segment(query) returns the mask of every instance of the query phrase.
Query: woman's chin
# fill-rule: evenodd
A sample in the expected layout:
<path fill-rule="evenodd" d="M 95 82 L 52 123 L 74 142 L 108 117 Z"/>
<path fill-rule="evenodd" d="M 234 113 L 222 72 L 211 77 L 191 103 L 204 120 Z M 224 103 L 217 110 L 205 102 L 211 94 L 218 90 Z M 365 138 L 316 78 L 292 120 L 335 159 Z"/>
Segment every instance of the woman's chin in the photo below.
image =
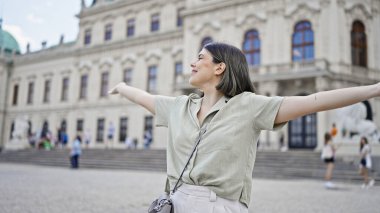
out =
<path fill-rule="evenodd" d="M 189 79 L 189 84 L 195 87 L 196 87 L 196 85 L 193 78 L 191 76 Z"/>

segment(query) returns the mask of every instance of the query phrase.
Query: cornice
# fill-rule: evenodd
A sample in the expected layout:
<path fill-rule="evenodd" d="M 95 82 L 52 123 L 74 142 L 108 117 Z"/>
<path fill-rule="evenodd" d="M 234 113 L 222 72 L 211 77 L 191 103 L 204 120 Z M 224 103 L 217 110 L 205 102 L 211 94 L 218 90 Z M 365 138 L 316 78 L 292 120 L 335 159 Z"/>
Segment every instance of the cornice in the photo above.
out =
<path fill-rule="evenodd" d="M 176 31 L 164 32 L 165 33 L 150 34 L 146 36 L 142 36 L 135 38 L 126 39 L 121 41 L 117 41 L 90 47 L 82 48 L 78 49 L 75 54 L 77 55 L 75 56 L 81 56 L 89 54 L 94 54 L 98 52 L 102 52 L 131 47 L 135 46 L 144 45 L 151 43 L 156 43 L 162 41 L 172 41 L 176 39 L 183 39 L 183 31 L 181 30 L 174 30 Z"/>
<path fill-rule="evenodd" d="M 231 6 L 238 6 L 243 4 L 252 3 L 252 0 L 235 0 L 233 1 L 229 0 L 225 0 L 222 2 L 218 2 L 216 5 L 213 1 L 209 4 L 204 4 L 197 6 L 193 8 L 185 8 L 185 10 L 181 13 L 184 17 L 189 16 L 193 16 L 198 15 L 202 13 L 213 12 L 217 11 L 219 9 L 227 8 Z M 260 2 L 265 0 L 255 0 L 255 2 Z"/>
<path fill-rule="evenodd" d="M 105 44 L 101 44 L 94 46 L 85 47 L 77 48 L 74 45 L 70 48 L 66 48 L 63 50 L 49 50 L 49 49 L 29 54 L 18 56 L 15 59 L 15 65 L 26 65 L 31 64 L 42 63 L 46 61 L 55 60 L 60 60 L 64 59 L 71 58 L 75 59 L 76 57 L 91 54 L 125 48 L 152 43 L 163 41 L 171 41 L 177 39 L 183 39 L 183 33 L 182 29 L 176 29 L 178 30 L 167 32 L 150 34 L 145 36 L 136 37 L 136 38 L 125 39 L 118 41 L 110 42 Z"/>

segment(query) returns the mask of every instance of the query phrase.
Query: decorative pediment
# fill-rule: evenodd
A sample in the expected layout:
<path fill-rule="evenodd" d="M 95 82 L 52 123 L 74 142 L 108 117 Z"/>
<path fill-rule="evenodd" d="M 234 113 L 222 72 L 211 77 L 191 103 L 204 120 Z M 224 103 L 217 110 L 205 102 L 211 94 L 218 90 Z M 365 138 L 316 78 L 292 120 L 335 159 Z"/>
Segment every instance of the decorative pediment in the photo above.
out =
<path fill-rule="evenodd" d="M 137 14 L 136 10 L 132 9 L 128 9 L 127 11 L 123 13 L 123 16 L 126 17 L 135 17 Z"/>
<path fill-rule="evenodd" d="M 70 75 L 71 71 L 71 69 L 65 69 L 60 72 L 62 74 L 60 75 L 66 76 Z"/>
<path fill-rule="evenodd" d="M 122 56 L 121 59 L 121 63 L 124 64 L 134 64 L 137 59 L 137 56 L 134 54 L 126 54 Z"/>
<path fill-rule="evenodd" d="M 154 49 L 156 50 L 151 50 L 147 52 L 146 53 L 144 59 L 145 57 L 145 59 L 148 63 L 149 64 L 154 64 L 158 63 L 158 62 L 160 59 L 163 53 L 162 52 L 160 49 Z"/>
<path fill-rule="evenodd" d="M 259 12 L 257 13 L 252 13 L 237 17 L 236 20 L 236 26 L 242 26 L 242 25 L 254 23 L 259 22 L 265 22 L 266 20 L 266 16 L 264 12 Z"/>
<path fill-rule="evenodd" d="M 176 58 L 177 56 L 182 54 L 183 52 L 183 48 L 180 46 L 174 46 L 171 50 L 171 56 L 172 54 L 173 58 Z"/>
<path fill-rule="evenodd" d="M 347 2 L 344 7 L 346 12 L 347 13 L 352 15 L 350 16 L 355 16 L 363 20 L 368 19 L 372 19 L 373 16 L 372 13 L 370 6 L 361 2 L 351 2 L 349 3 Z"/>
<path fill-rule="evenodd" d="M 217 31 L 221 29 L 221 24 L 220 22 L 215 20 L 216 21 L 213 21 L 201 23 L 198 24 L 193 27 L 192 31 L 194 34 L 198 34 L 199 33 L 206 28 L 210 28 Z"/>
<path fill-rule="evenodd" d="M 102 21 L 103 22 L 112 22 L 115 18 L 116 17 L 112 14 L 109 14 L 105 16 L 101 19 Z"/>
<path fill-rule="evenodd" d="M 52 78 L 54 74 L 52 73 L 54 72 L 46 72 L 48 73 L 44 73 L 43 76 L 45 78 Z"/>
<path fill-rule="evenodd" d="M 314 13 L 312 14 L 319 13 L 321 9 L 319 3 L 315 1 L 306 1 L 308 2 L 303 2 L 296 4 L 297 3 L 288 5 L 287 6 L 285 9 L 285 16 L 289 17 L 293 17 L 301 14 Z"/>
<path fill-rule="evenodd" d="M 92 68 L 92 63 L 89 61 L 80 61 L 78 66 L 79 70 L 91 70 Z"/>
<path fill-rule="evenodd" d="M 27 80 L 34 80 L 38 77 L 34 74 L 32 75 L 27 76 Z"/>
<path fill-rule="evenodd" d="M 102 68 L 107 68 L 112 67 L 112 66 L 114 62 L 113 58 L 109 57 L 107 58 L 102 58 L 100 61 L 99 66 L 102 70 Z"/>

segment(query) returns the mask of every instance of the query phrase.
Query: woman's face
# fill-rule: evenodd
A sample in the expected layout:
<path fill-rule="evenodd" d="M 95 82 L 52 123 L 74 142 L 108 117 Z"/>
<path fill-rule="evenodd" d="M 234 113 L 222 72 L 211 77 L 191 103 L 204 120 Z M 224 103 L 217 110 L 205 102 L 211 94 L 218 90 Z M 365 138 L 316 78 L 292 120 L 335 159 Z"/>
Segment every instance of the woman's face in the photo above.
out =
<path fill-rule="evenodd" d="M 218 84 L 220 80 L 220 76 L 217 74 L 217 70 L 219 65 L 214 63 L 212 55 L 205 49 L 203 48 L 200 52 L 198 56 L 198 59 L 192 63 L 191 64 L 191 76 L 189 80 L 189 83 L 194 86 L 200 89 L 202 89 L 208 86 L 212 86 L 214 87 Z"/>

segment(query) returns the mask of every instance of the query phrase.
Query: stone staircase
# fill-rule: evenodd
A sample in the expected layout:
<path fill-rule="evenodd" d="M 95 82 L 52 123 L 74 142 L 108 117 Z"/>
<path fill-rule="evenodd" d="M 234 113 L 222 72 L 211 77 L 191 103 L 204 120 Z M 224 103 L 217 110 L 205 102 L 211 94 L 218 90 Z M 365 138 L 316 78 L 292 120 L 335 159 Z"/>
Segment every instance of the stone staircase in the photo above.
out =
<path fill-rule="evenodd" d="M 314 179 L 323 180 L 325 169 L 325 165 L 320 159 L 320 154 L 312 151 L 291 151 L 287 152 L 267 151 L 258 151 L 253 176 L 255 178 L 286 179 Z M 162 172 L 166 171 L 166 150 L 123 150 L 115 149 L 111 150 L 95 149 L 85 149 L 80 160 L 80 168 L 107 169 L 136 170 Z M 29 149 L 18 151 L 3 151 L 0 155 L 0 162 L 41 165 L 48 166 L 69 167 L 69 159 L 68 150 L 62 149 L 58 149 L 49 151 Z M 341 158 L 337 158 L 334 171 L 334 181 L 355 182 L 362 181 L 362 179 L 358 174 L 358 166 L 350 162 L 346 162 Z M 380 181 L 379 175 L 374 173 L 376 180 Z"/>

